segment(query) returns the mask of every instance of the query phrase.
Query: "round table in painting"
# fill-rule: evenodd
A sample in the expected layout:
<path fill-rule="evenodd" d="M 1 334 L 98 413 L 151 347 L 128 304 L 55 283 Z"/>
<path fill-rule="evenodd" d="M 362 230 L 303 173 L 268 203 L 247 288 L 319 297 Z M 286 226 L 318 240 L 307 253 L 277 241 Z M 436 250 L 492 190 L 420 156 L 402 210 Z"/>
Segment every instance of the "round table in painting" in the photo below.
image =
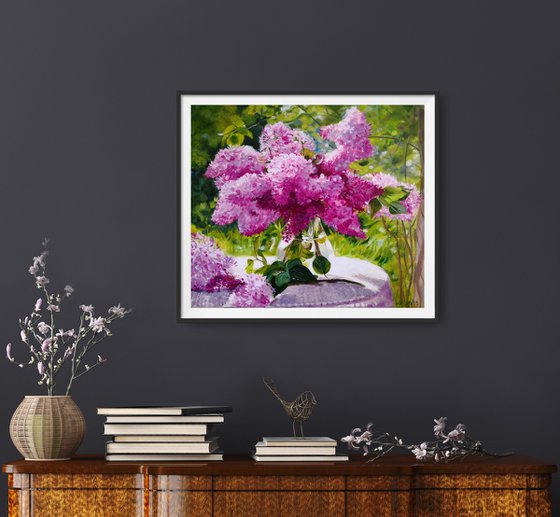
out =
<path fill-rule="evenodd" d="M 342 307 L 381 308 L 393 307 L 393 301 L 388 274 L 381 268 L 365 260 L 345 257 L 329 257 L 331 264 L 331 269 L 326 277 L 322 277 L 317 283 L 290 285 L 271 302 L 270 308 Z M 226 307 L 231 291 L 219 291 L 210 293 L 202 292 L 192 292 L 192 307 Z M 237 257 L 237 272 L 239 276 L 244 275 L 248 257 Z"/>

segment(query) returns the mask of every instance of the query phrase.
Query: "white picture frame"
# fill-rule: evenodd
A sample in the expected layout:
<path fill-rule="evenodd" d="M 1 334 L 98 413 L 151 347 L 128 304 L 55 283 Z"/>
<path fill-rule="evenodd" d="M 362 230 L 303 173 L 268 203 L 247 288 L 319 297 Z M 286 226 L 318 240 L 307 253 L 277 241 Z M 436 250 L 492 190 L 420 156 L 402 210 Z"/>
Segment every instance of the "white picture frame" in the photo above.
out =
<path fill-rule="evenodd" d="M 178 258 L 177 321 L 231 319 L 302 319 L 433 320 L 437 319 L 437 280 L 436 261 L 437 239 L 437 125 L 438 93 L 433 91 L 428 92 L 322 93 L 260 93 L 246 92 L 228 93 L 179 91 L 177 95 L 177 148 L 177 186 L 178 220 L 177 224 Z M 389 106 L 396 105 L 419 106 L 423 107 L 423 231 L 423 306 L 411 307 L 243 307 L 193 307 L 191 303 L 191 160 L 191 119 L 193 107 L 211 105 L 232 106 L 260 105 L 281 106 L 305 105 L 340 106 Z"/>

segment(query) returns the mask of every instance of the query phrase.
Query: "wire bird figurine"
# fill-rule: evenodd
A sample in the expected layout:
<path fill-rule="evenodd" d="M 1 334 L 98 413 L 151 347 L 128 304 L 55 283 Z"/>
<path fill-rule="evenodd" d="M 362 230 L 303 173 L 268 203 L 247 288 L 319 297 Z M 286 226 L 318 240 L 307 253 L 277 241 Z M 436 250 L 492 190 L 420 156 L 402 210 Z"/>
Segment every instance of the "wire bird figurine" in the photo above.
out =
<path fill-rule="evenodd" d="M 263 382 L 270 390 L 282 405 L 285 411 L 292 421 L 293 434 L 296 438 L 296 432 L 295 423 L 298 422 L 300 429 L 301 437 L 304 438 L 303 427 L 303 423 L 309 419 L 317 401 L 314 395 L 311 391 L 305 391 L 298 395 L 295 400 L 289 402 L 283 399 L 278 390 L 273 380 L 269 377 L 263 377 Z"/>

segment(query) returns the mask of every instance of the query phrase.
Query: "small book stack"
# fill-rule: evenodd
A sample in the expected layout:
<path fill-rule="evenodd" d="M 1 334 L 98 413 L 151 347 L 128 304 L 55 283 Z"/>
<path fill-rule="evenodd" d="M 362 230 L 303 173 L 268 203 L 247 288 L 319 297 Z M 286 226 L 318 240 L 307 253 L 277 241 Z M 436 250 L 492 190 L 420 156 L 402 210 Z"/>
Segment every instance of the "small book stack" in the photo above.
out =
<path fill-rule="evenodd" d="M 347 461 L 349 456 L 336 454 L 336 440 L 326 437 L 264 437 L 262 441 L 256 443 L 255 447 L 255 451 L 252 456 L 255 461 L 266 462 L 276 462 L 303 461 L 307 462 L 340 461 Z"/>
<path fill-rule="evenodd" d="M 218 445 L 218 437 L 213 436 L 214 425 L 224 422 L 224 412 L 231 412 L 230 406 L 198 406 L 166 407 L 124 407 L 98 408 L 98 414 L 106 417 L 104 435 L 113 435 L 113 439 L 106 444 L 106 461 L 221 461 L 223 457 Z"/>

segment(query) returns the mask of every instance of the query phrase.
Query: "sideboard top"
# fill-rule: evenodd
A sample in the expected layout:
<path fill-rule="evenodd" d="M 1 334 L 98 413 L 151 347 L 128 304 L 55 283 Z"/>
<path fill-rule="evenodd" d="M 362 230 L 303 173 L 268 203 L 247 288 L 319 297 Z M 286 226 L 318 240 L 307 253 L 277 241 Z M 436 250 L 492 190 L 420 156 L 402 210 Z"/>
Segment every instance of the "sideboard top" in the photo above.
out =
<path fill-rule="evenodd" d="M 365 476 L 388 475 L 449 474 L 548 474 L 557 471 L 557 466 L 552 463 L 519 455 L 498 458 L 485 456 L 473 456 L 447 463 L 419 463 L 410 455 L 395 455 L 387 455 L 371 463 L 361 456 L 352 456 L 348 462 L 276 462 L 264 463 L 256 462 L 246 455 L 224 455 L 224 461 L 206 462 L 162 462 L 158 463 L 128 462 L 107 462 L 100 456 L 80 456 L 68 461 L 34 461 L 18 460 L 3 465 L 3 472 L 10 474 L 141 474 L 164 475 L 244 475 L 252 476 L 265 475 L 334 475 Z"/>

